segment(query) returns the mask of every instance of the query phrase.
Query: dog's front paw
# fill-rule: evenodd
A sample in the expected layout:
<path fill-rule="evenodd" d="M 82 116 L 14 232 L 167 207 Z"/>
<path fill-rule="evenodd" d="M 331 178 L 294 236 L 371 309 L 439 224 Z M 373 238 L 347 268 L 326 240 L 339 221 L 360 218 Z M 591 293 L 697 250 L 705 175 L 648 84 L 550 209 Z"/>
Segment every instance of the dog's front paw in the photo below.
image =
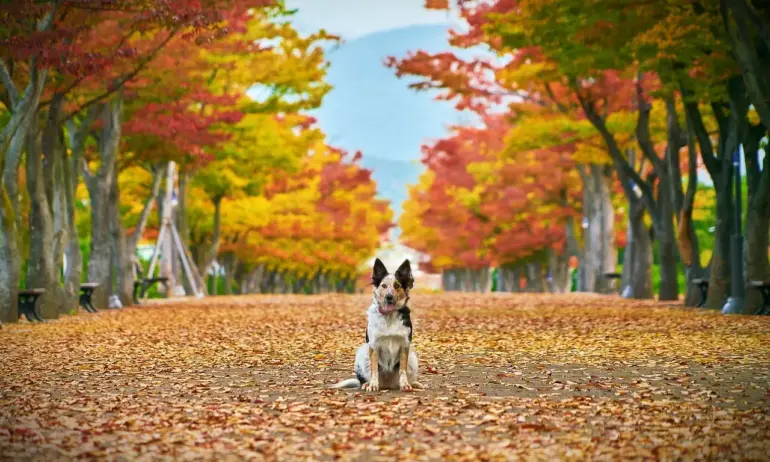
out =
<path fill-rule="evenodd" d="M 399 386 L 401 391 L 412 391 L 412 387 L 409 383 L 406 377 L 407 376 L 401 376 L 399 382 Z"/>
<path fill-rule="evenodd" d="M 379 383 L 376 381 L 371 381 L 363 385 L 364 390 L 368 391 L 373 392 L 379 391 Z"/>

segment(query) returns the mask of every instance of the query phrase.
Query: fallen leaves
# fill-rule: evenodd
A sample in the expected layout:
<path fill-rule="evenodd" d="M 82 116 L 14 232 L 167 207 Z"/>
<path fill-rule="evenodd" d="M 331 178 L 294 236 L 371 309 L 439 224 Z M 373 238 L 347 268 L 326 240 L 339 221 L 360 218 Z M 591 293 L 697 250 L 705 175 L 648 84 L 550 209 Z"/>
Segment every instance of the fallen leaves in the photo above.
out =
<path fill-rule="evenodd" d="M 160 304 L 68 317 L 40 325 L 4 325 L 0 335 L 0 457 L 12 459 L 277 459 L 486 459 L 724 459 L 763 460 L 770 451 L 770 349 L 770 319 L 749 317 L 723 317 L 712 312 L 667 308 L 647 302 L 630 303 L 613 298 L 581 296 L 425 294 L 414 298 L 415 347 L 420 358 L 420 379 L 428 388 L 410 393 L 329 390 L 328 385 L 351 375 L 355 349 L 363 340 L 365 296 L 265 296 L 231 297 Z"/>

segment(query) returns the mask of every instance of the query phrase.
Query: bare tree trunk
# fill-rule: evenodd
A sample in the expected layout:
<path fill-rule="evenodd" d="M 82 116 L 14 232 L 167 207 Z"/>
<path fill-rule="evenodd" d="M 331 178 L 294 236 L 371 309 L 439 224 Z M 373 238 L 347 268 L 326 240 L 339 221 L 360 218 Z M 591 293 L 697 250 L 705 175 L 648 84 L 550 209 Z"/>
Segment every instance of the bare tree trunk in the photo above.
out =
<path fill-rule="evenodd" d="M 61 275 L 64 268 L 64 254 L 70 238 L 67 222 L 67 204 L 68 200 L 64 174 L 64 170 L 67 159 L 63 147 L 65 146 L 62 127 L 57 128 L 57 148 L 53 162 L 53 202 L 54 236 L 54 251 L 53 256 L 55 272 L 57 281 L 61 279 Z M 77 302 L 71 299 L 67 295 L 66 287 L 58 283 L 57 288 L 57 305 L 60 313 L 67 313 L 78 308 Z"/>
<path fill-rule="evenodd" d="M 745 253 L 746 279 L 747 285 L 752 281 L 767 281 L 770 277 L 770 265 L 768 258 L 767 250 L 770 245 L 770 156 L 765 155 L 761 172 L 759 168 L 758 150 L 761 138 L 766 134 L 763 126 L 751 126 L 744 147 L 744 152 L 746 161 L 748 186 L 748 203 L 746 221 L 746 240 Z M 757 314 L 763 310 L 764 301 L 757 289 L 749 289 L 746 294 L 745 314 Z"/>
<path fill-rule="evenodd" d="M 276 281 L 277 274 L 275 270 L 266 269 L 266 274 L 263 280 L 262 280 L 260 292 L 263 293 L 272 293 L 275 291 Z"/>
<path fill-rule="evenodd" d="M 178 233 L 183 244 L 187 248 L 190 242 L 190 237 L 189 220 L 187 215 L 188 189 L 190 177 L 190 172 L 181 169 L 178 173 L 178 201 L 175 212 Z M 186 293 L 192 293 L 192 286 L 185 271 L 183 272 L 182 283 Z M 191 258 L 191 265 L 195 265 L 199 268 L 201 267 Z M 197 283 L 201 286 L 201 281 Z"/>
<path fill-rule="evenodd" d="M 233 291 L 233 282 L 236 270 L 238 263 L 234 252 L 227 252 L 222 258 L 223 266 L 225 270 L 224 291 L 224 295 L 232 295 Z"/>
<path fill-rule="evenodd" d="M 584 291 L 603 293 L 607 291 L 609 287 L 604 274 L 615 271 L 617 264 L 617 251 L 614 240 L 614 211 L 611 200 L 612 169 L 607 166 L 592 164 L 586 167 L 579 166 L 584 188 L 584 217 L 587 226 L 584 232 L 583 261 L 582 282 L 579 286 Z"/>
<path fill-rule="evenodd" d="M 117 275 L 115 292 L 120 299 L 122 306 L 131 306 L 133 303 L 133 286 L 135 281 L 133 259 L 134 251 L 135 247 L 131 247 L 124 228 L 122 224 L 122 218 L 120 214 L 120 204 L 119 185 L 116 177 L 111 186 L 108 208 L 110 215 L 110 221 L 109 225 L 113 243 L 113 252 L 114 265 Z"/>
<path fill-rule="evenodd" d="M 41 148 L 43 157 L 42 162 L 42 183 L 48 207 L 44 213 L 48 214 L 51 222 L 52 232 L 51 236 L 52 246 L 51 252 L 52 266 L 51 275 L 53 279 L 51 286 L 51 293 L 46 295 L 52 298 L 57 312 L 62 315 L 78 308 L 76 304 L 68 305 L 68 301 L 63 288 L 59 282 L 60 274 L 63 264 L 64 247 L 67 241 L 65 212 L 66 198 L 64 194 L 62 166 L 65 156 L 64 152 L 65 146 L 63 138 L 62 125 L 60 120 L 63 97 L 57 93 L 52 98 L 49 107 L 47 121 L 42 134 Z M 30 220 L 34 219 L 31 214 Z"/>
<path fill-rule="evenodd" d="M 569 276 L 569 256 L 566 251 L 558 252 L 550 247 L 548 250 L 548 262 L 551 279 L 550 284 L 552 293 L 568 293 L 570 290 L 571 282 Z"/>
<path fill-rule="evenodd" d="M 623 297 L 638 299 L 653 299 L 652 274 L 653 258 L 650 231 L 643 221 L 645 209 L 640 200 L 635 202 L 629 211 L 629 232 L 633 240 L 632 248 L 626 250 L 628 255 L 630 249 L 629 276 L 626 287 L 629 289 L 624 291 Z M 624 274 L 626 269 L 624 265 Z"/>
<path fill-rule="evenodd" d="M 527 292 L 540 293 L 545 292 L 544 279 L 541 262 L 537 261 L 533 261 L 526 265 L 526 270 Z"/>
<path fill-rule="evenodd" d="M 67 130 L 70 142 L 71 155 L 69 159 L 65 158 L 62 164 L 62 174 L 64 182 L 66 215 L 65 219 L 67 231 L 67 238 L 65 251 L 66 261 L 64 289 L 65 306 L 76 306 L 79 302 L 79 289 L 82 277 L 83 259 L 76 222 L 75 204 L 76 200 L 75 194 L 80 177 L 81 165 L 87 136 L 98 113 L 98 106 L 94 105 L 90 107 L 81 121 L 80 127 L 76 126 L 73 120 L 68 121 Z"/>
<path fill-rule="evenodd" d="M 107 300 L 113 289 L 113 285 L 110 276 L 112 261 L 112 240 L 110 234 L 110 219 L 109 200 L 113 181 L 116 181 L 116 165 L 121 128 L 122 101 L 119 94 L 111 101 L 103 104 L 101 133 L 99 139 L 100 166 L 96 172 L 92 174 L 84 164 L 83 173 L 91 204 L 91 243 L 88 270 L 88 280 L 99 284 L 99 288 L 95 290 L 92 298 L 95 308 L 103 309 L 107 307 Z"/>
<path fill-rule="evenodd" d="M 18 198 L 18 173 L 21 155 L 27 135 L 27 129 L 34 124 L 40 97 L 47 77 L 47 70 L 37 70 L 37 56 L 30 60 L 30 76 L 29 83 L 20 99 L 9 108 L 12 115 L 6 126 L 0 132 L 0 164 L 3 176 L 0 186 L 0 204 L 2 211 L 0 219 L 0 320 L 7 322 L 16 322 L 18 318 L 18 295 L 21 273 L 21 259 L 18 238 L 21 221 Z M 45 27 L 51 27 L 48 20 Z"/>
<path fill-rule="evenodd" d="M 59 311 L 56 301 L 57 299 L 59 283 L 53 260 L 53 222 L 44 183 L 42 155 L 39 135 L 36 123 L 29 127 L 27 134 L 27 187 L 30 197 L 29 231 L 30 235 L 30 252 L 27 269 L 27 285 L 31 288 L 42 288 L 47 291 L 39 298 L 38 307 L 41 317 L 45 319 L 54 319 L 58 317 Z"/>
<path fill-rule="evenodd" d="M 221 207 L 222 197 L 218 197 L 212 199 L 215 208 L 213 234 L 212 241 L 204 265 L 201 269 L 201 273 L 204 277 L 212 267 L 218 253 L 220 242 L 221 220 Z"/>
<path fill-rule="evenodd" d="M 700 260 L 700 253 L 699 242 L 693 224 L 692 216 L 694 208 L 694 201 L 698 183 L 697 178 L 697 151 L 695 147 L 695 135 L 688 120 L 688 183 L 679 215 L 678 226 L 678 245 L 680 257 L 685 268 L 686 287 L 684 305 L 689 306 L 697 306 L 700 302 L 701 295 L 700 290 L 692 281 L 697 278 L 708 278 Z"/>
<path fill-rule="evenodd" d="M 747 91 L 766 131 L 770 131 L 770 66 L 766 57 L 766 50 L 770 49 L 770 27 L 767 20 L 767 6 L 762 10 L 747 0 L 738 0 L 730 1 L 722 0 L 722 6 L 720 10 L 731 45 L 732 53 L 741 67 Z M 731 19 L 736 22 L 733 28 Z"/>
<path fill-rule="evenodd" d="M 678 282 L 677 256 L 676 254 L 676 233 L 674 223 L 673 197 L 671 198 L 667 188 L 661 186 L 660 190 L 658 203 L 660 210 L 660 220 L 659 227 L 656 231 L 656 235 L 658 242 L 660 281 L 658 293 L 658 300 L 663 301 L 679 300 Z M 666 172 L 661 178 L 661 185 L 667 184 L 670 180 Z"/>

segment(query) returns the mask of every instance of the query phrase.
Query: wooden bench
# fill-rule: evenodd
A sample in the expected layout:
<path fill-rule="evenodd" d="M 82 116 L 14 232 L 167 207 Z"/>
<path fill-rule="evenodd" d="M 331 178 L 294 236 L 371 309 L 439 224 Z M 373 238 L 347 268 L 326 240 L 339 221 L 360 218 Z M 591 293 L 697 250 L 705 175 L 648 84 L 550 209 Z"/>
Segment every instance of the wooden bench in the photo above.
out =
<path fill-rule="evenodd" d="M 99 283 L 84 283 L 80 285 L 80 290 L 79 303 L 87 312 L 95 313 L 99 310 L 95 308 L 92 303 L 92 296 L 94 291 L 99 287 Z"/>
<path fill-rule="evenodd" d="M 29 322 L 43 322 L 43 320 L 36 312 L 36 304 L 39 297 L 45 293 L 45 289 L 39 288 L 37 289 L 25 289 L 19 291 L 18 296 L 19 317 L 24 315 Z"/>
<path fill-rule="evenodd" d="M 761 294 L 763 298 L 763 306 L 761 310 L 755 314 L 762 315 L 770 315 L 770 282 L 764 281 L 750 281 L 749 287 L 758 290 Z"/>
<path fill-rule="evenodd" d="M 155 284 L 159 282 L 163 284 L 167 292 L 168 290 L 168 278 L 164 277 L 159 277 L 147 278 L 141 277 L 134 282 L 134 288 L 133 295 L 134 303 L 138 305 L 140 303 L 139 299 L 145 297 L 147 290 Z M 137 296 L 137 291 L 139 291 L 139 296 Z"/>
<path fill-rule="evenodd" d="M 709 283 L 708 279 L 702 279 L 698 278 L 692 280 L 691 283 L 695 285 L 699 288 L 701 295 L 701 299 L 697 307 L 704 307 L 707 297 Z"/>
<path fill-rule="evenodd" d="M 612 281 L 620 280 L 622 277 L 621 273 L 611 272 L 609 273 L 604 273 L 604 277 L 609 280 Z"/>

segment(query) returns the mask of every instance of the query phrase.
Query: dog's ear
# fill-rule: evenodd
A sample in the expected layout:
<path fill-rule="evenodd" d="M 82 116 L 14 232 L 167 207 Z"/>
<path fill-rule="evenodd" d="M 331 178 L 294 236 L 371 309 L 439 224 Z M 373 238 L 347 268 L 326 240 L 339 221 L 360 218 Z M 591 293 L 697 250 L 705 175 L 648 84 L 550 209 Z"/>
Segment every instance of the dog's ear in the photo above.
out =
<path fill-rule="evenodd" d="M 409 260 L 407 259 L 398 268 L 395 273 L 395 277 L 399 282 L 405 289 L 411 289 L 413 286 L 414 280 Z"/>
<path fill-rule="evenodd" d="M 385 266 L 379 258 L 376 258 L 373 268 L 372 276 L 371 281 L 372 279 L 372 285 L 376 287 L 379 286 L 380 282 L 389 274 Z"/>

